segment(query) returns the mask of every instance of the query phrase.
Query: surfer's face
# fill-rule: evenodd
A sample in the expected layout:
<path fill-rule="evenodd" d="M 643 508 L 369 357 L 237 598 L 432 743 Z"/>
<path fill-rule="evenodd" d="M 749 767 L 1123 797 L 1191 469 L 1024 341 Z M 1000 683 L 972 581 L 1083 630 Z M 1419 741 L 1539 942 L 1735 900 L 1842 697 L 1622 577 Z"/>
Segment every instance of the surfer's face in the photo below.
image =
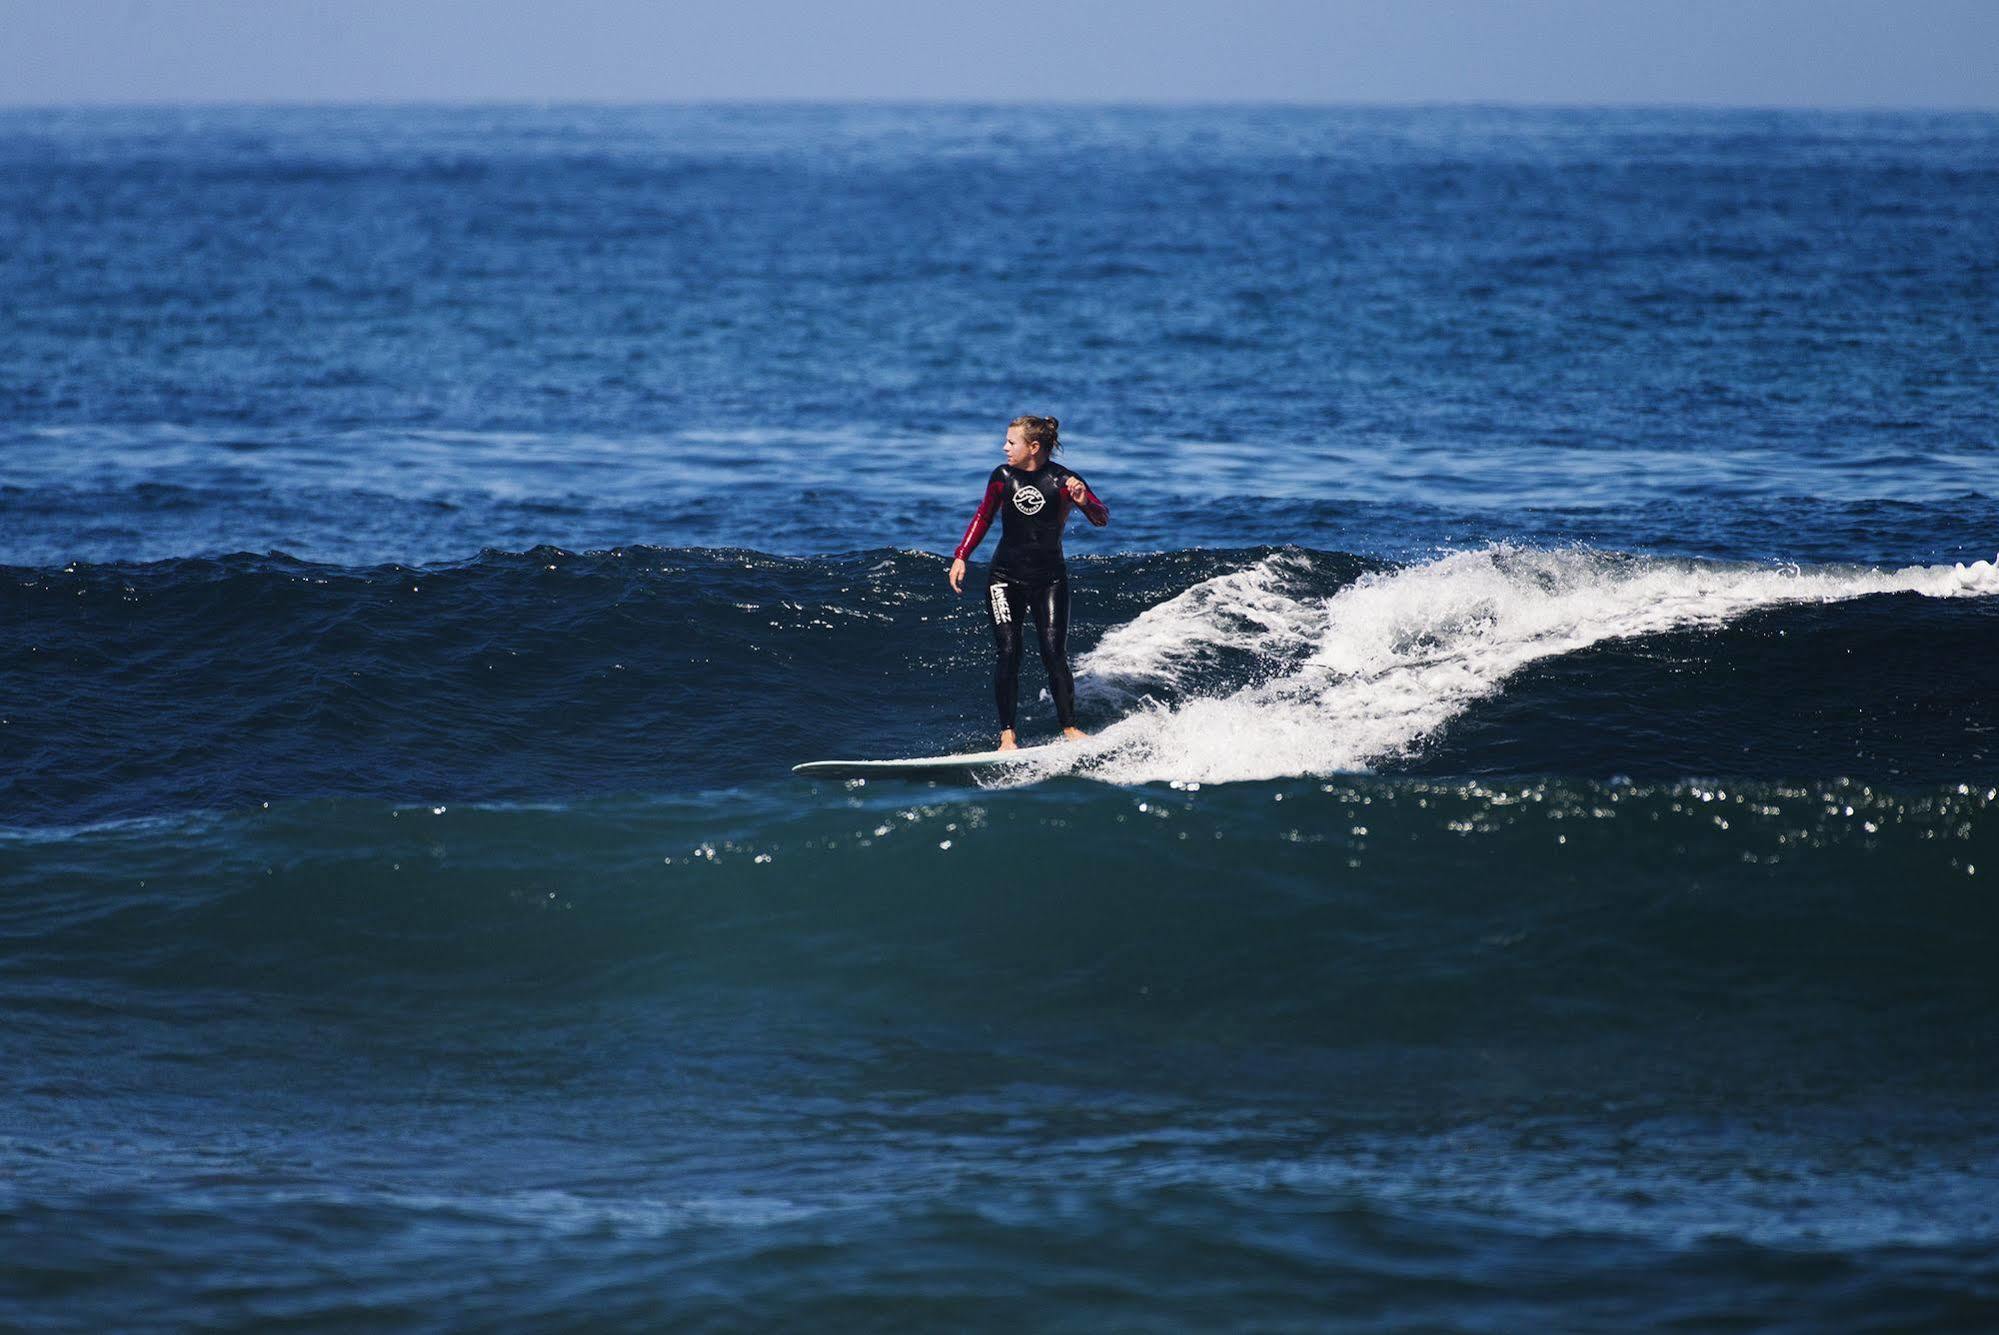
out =
<path fill-rule="evenodd" d="M 1005 442 L 1005 454 L 1008 465 L 1018 468 L 1030 468 L 1041 452 L 1026 442 L 1023 428 L 1017 426 L 1009 429 Z"/>

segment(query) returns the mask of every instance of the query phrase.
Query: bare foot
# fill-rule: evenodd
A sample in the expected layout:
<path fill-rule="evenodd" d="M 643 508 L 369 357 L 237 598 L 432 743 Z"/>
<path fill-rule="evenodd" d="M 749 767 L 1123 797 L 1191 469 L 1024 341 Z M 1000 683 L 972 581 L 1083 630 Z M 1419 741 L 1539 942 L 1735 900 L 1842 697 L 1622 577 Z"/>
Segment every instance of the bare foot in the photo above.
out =
<path fill-rule="evenodd" d="M 1006 751 L 1017 749 L 1016 733 L 1012 730 L 1007 730 L 1000 733 L 999 742 L 997 750 Z"/>
<path fill-rule="evenodd" d="M 1068 740 L 1078 740 L 1085 739 L 1090 735 L 1076 727 L 1065 727 L 1063 730 L 1063 737 Z"/>

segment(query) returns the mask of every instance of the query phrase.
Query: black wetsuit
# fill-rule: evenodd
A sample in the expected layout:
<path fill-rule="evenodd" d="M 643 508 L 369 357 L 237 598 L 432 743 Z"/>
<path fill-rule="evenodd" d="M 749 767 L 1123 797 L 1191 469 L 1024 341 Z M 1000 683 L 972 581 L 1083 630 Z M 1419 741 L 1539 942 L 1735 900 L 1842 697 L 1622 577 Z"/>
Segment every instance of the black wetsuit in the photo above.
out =
<path fill-rule="evenodd" d="M 1002 536 L 992 563 L 987 590 L 987 612 L 996 645 L 995 698 L 1002 731 L 1014 730 L 1023 618 L 1031 614 L 1037 627 L 1040 651 L 1061 726 L 1074 727 L 1074 684 L 1065 658 L 1070 599 L 1061 537 L 1071 508 L 1080 508 L 1094 526 L 1108 524 L 1108 508 L 1086 487 L 1082 502 L 1071 501 L 1065 482 L 1078 474 L 1050 461 L 1033 473 L 1002 464 L 991 473 L 985 495 L 953 556 L 967 560 L 987 532 L 995 512 L 1001 516 Z"/>

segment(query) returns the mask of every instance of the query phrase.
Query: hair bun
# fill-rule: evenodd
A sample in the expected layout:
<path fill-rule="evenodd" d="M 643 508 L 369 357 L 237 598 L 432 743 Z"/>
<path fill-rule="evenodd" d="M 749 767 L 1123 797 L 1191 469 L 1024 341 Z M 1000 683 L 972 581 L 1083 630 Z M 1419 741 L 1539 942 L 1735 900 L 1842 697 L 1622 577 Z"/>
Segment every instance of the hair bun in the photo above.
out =
<path fill-rule="evenodd" d="M 1046 419 L 1051 430 L 1059 430 L 1059 419 L 1051 416 Z"/>

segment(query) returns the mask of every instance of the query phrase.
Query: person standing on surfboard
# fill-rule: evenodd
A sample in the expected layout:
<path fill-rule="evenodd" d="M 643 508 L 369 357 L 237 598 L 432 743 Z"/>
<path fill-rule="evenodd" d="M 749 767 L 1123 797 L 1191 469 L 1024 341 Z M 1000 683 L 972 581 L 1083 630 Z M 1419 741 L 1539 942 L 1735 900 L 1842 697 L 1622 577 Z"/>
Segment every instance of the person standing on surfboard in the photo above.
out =
<path fill-rule="evenodd" d="M 962 593 L 967 559 L 984 537 L 996 512 L 1002 517 L 1002 536 L 992 562 L 987 587 L 987 613 L 997 653 L 994 682 L 1000 728 L 999 751 L 1017 747 L 1015 723 L 1023 618 L 1031 613 L 1038 631 L 1039 648 L 1064 736 L 1073 739 L 1088 735 L 1075 726 L 1073 677 L 1065 660 L 1070 601 L 1062 537 L 1070 509 L 1078 507 L 1095 527 L 1109 523 L 1108 509 L 1081 477 L 1051 459 L 1060 446 L 1056 417 L 1020 416 L 1010 423 L 1005 442 L 1006 462 L 993 470 L 981 503 L 955 550 L 948 578 L 953 591 Z"/>

